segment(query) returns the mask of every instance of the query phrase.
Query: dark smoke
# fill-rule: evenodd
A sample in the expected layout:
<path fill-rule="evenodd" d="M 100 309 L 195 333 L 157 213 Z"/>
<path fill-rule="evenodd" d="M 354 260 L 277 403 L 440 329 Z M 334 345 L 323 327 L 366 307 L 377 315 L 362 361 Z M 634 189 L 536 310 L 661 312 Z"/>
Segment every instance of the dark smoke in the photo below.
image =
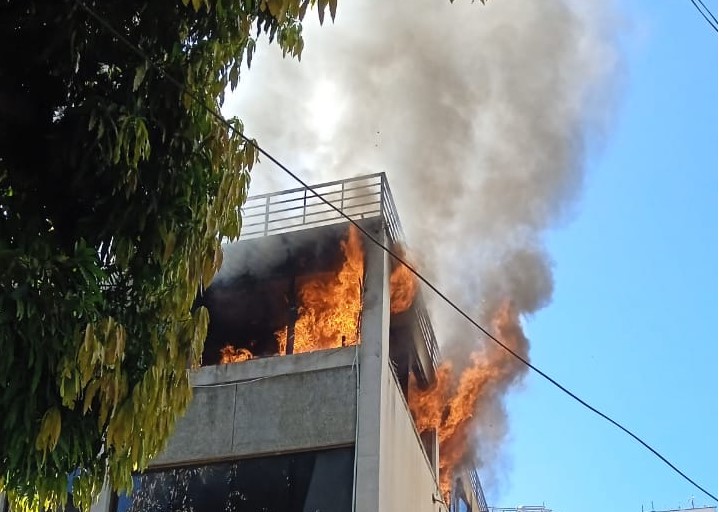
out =
<path fill-rule="evenodd" d="M 546 230 L 572 215 L 582 185 L 587 148 L 600 141 L 611 117 L 619 68 L 612 3 L 598 0 L 491 0 L 487 5 L 437 0 L 342 0 L 335 25 L 306 28 L 306 49 L 301 63 L 282 59 L 276 48 L 265 49 L 225 110 L 243 118 L 250 134 L 312 183 L 385 170 L 388 175 L 416 262 L 453 298 L 489 326 L 502 302 L 509 299 L 520 317 L 534 312 L 550 303 L 553 287 L 552 268 L 542 238 Z M 515 378 L 505 378 L 481 401 L 477 427 L 480 461 L 489 465 L 507 431 L 502 396 L 521 378 L 523 367 L 511 363 Z M 441 304 L 432 304 L 432 315 L 446 354 L 462 356 L 486 342 Z M 268 164 L 257 168 L 253 193 L 296 186 Z M 494 346 L 484 346 L 489 358 L 496 356 Z"/>

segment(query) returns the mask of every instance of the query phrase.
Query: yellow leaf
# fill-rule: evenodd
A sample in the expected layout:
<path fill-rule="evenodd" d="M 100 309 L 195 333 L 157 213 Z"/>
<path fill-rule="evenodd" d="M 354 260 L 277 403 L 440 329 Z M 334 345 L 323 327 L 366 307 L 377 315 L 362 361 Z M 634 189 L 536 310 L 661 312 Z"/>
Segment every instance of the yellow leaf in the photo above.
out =
<path fill-rule="evenodd" d="M 84 345 L 89 352 L 91 345 L 94 340 L 94 328 L 92 323 L 88 323 L 86 327 L 84 339 Z"/>
<path fill-rule="evenodd" d="M 212 258 L 205 258 L 202 273 L 202 284 L 205 289 L 209 287 L 215 275 L 215 269 L 214 264 Z"/>
<path fill-rule="evenodd" d="M 61 417 L 59 409 L 56 407 L 51 407 L 43 416 L 39 432 L 36 438 L 35 448 L 40 451 L 53 450 L 57 444 L 61 430 Z"/>
<path fill-rule="evenodd" d="M 100 381 L 96 379 L 91 382 L 87 387 L 85 391 L 83 403 L 83 414 L 86 414 L 88 410 L 90 410 L 92 403 L 92 401 L 100 386 Z"/>
<path fill-rule="evenodd" d="M 214 264 L 215 268 L 219 270 L 222 264 L 223 260 L 223 256 L 224 256 L 222 247 L 220 243 L 217 243 L 215 250 L 214 259 Z"/>
<path fill-rule="evenodd" d="M 176 239 L 176 235 L 173 231 L 167 234 L 166 241 L 163 253 L 162 259 L 162 263 L 166 263 L 173 252 L 175 247 Z"/>
<path fill-rule="evenodd" d="M 267 4 L 271 15 L 276 18 L 279 18 L 282 12 L 283 4 L 282 0 L 267 0 Z"/>
<path fill-rule="evenodd" d="M 124 358 L 124 354 L 126 338 L 126 331 L 123 325 L 117 325 L 117 335 L 116 354 L 116 358 L 121 362 Z"/>

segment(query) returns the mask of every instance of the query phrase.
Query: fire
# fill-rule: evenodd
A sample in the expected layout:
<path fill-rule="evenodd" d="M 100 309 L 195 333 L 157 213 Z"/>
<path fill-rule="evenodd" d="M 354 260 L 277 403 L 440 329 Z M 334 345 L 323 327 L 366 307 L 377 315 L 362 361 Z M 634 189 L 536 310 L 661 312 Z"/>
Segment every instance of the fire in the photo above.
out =
<path fill-rule="evenodd" d="M 365 258 L 360 231 L 351 224 L 347 236 L 340 243 L 343 259 L 340 269 L 335 272 L 324 272 L 298 278 L 299 289 L 297 296 L 299 305 L 295 322 L 275 332 L 279 355 L 288 354 L 288 333 L 294 333 L 291 354 L 354 345 L 360 342 L 360 317 L 361 313 Z M 412 273 L 405 265 L 397 263 L 390 276 L 390 309 L 392 314 L 400 313 L 410 308 L 417 292 L 417 281 Z M 228 345 L 221 350 L 221 363 L 240 362 L 253 358 L 253 354 L 248 349 L 236 349 L 232 345 Z"/>
<path fill-rule="evenodd" d="M 364 254 L 360 233 L 354 226 L 350 226 L 347 238 L 340 243 L 344 260 L 338 273 L 326 273 L 314 275 L 300 286 L 298 317 L 294 327 L 294 341 L 293 354 L 357 344 L 359 340 L 359 320 L 361 311 L 364 269 Z M 284 328 L 275 333 L 282 353 L 286 353 L 288 329 Z"/>
<path fill-rule="evenodd" d="M 414 300 L 417 290 L 417 281 L 413 273 L 403 264 L 397 261 L 397 265 L 392 272 L 390 278 L 390 310 L 392 314 L 400 313 L 405 311 L 410 308 Z"/>
<path fill-rule="evenodd" d="M 470 364 L 456 375 L 451 361 L 442 363 L 436 373 L 437 380 L 430 389 L 420 390 L 414 381 L 409 396 L 409 404 L 418 432 L 436 430 L 438 435 L 440 460 L 439 477 L 441 490 L 446 502 L 449 502 L 454 468 L 465 459 L 471 446 L 473 420 L 482 414 L 484 404 L 503 391 L 522 374 L 525 369 L 513 356 L 497 345 L 491 344 L 481 351 L 475 351 L 469 356 Z M 527 341 L 522 332 L 518 314 L 510 301 L 504 301 L 495 313 L 492 322 L 495 334 L 502 342 L 526 358 L 528 346 Z"/>
<path fill-rule="evenodd" d="M 246 361 L 253 358 L 252 352 L 247 349 L 243 348 L 236 348 L 230 344 L 228 344 L 220 350 L 221 359 L 220 360 L 220 364 L 224 364 L 235 363 Z"/>

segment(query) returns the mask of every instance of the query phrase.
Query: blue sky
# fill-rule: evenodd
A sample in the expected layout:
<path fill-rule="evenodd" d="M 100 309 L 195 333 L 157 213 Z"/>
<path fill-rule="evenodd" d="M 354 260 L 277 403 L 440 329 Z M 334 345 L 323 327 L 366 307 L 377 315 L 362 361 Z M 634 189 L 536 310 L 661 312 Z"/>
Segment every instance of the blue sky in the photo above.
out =
<path fill-rule="evenodd" d="M 613 2 L 618 15 L 623 61 L 618 107 L 604 139 L 590 150 L 581 198 L 573 204 L 573 216 L 546 235 L 547 248 L 554 264 L 555 291 L 551 305 L 525 320 L 534 363 L 591 403 L 630 428 L 712 492 L 717 490 L 717 38 L 688 0 L 659 1 Z M 545 505 L 557 512 L 622 510 L 633 511 L 689 507 L 692 496 L 697 506 L 712 502 L 625 435 L 532 374 L 507 400 L 511 433 L 499 465 L 487 479 L 488 502 L 493 506 Z M 251 137 L 312 182 L 337 153 L 338 136 L 348 137 L 354 117 L 345 125 L 335 123 L 342 110 L 342 94 L 352 95 L 334 82 L 332 72 L 346 65 L 312 48 L 373 38 L 370 32 L 349 33 L 340 24 L 322 27 L 322 44 L 317 33 L 309 34 L 303 62 L 278 61 L 265 68 L 260 54 L 237 94 L 230 97 L 225 112 L 242 116 Z M 250 193 L 295 186 L 267 166 L 259 166 Z M 389 149 L 391 125 L 371 127 L 370 153 Z M 308 119 L 328 129 L 329 134 L 307 132 Z M 313 99 L 311 84 L 318 82 L 332 86 Z M 301 82 L 309 74 L 310 85 Z M 412 212 L 399 212 L 406 219 Z"/>
<path fill-rule="evenodd" d="M 552 304 L 527 322 L 534 363 L 637 433 L 714 494 L 717 488 L 717 34 L 700 18 L 688 0 L 623 2 L 631 24 L 623 42 L 627 63 L 625 88 L 615 126 L 601 152 L 589 159 L 590 171 L 574 221 L 550 233 L 547 243 L 555 265 L 556 288 Z M 652 503 L 657 510 L 689 506 L 691 496 L 697 505 L 714 504 L 644 449 L 537 378 L 530 375 L 521 391 L 512 394 L 508 406 L 511 417 L 510 459 L 501 486 L 489 496 L 505 506 L 542 503 L 556 511 L 650 510 Z"/>

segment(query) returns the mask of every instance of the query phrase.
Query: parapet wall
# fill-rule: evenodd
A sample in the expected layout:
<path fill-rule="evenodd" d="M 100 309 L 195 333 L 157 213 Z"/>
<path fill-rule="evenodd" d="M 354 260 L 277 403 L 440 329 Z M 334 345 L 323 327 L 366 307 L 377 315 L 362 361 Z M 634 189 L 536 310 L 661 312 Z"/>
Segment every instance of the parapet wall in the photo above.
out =
<path fill-rule="evenodd" d="M 354 443 L 356 415 L 356 382 L 355 347 L 245 361 L 241 364 L 221 365 L 200 368 L 192 377 L 194 396 L 185 416 L 178 421 L 176 429 L 163 453 L 153 460 L 151 466 L 158 467 L 347 445 Z"/>

